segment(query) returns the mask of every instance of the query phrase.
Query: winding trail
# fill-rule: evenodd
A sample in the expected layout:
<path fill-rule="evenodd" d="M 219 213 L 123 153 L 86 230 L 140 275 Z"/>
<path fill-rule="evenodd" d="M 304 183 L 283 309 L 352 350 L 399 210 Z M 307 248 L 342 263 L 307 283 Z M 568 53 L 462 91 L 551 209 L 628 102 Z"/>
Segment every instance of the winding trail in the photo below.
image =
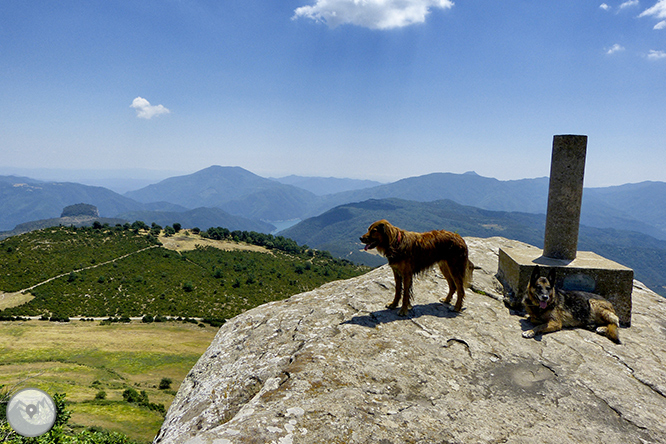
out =
<path fill-rule="evenodd" d="M 17 292 L 5 293 L 0 291 L 0 303 L 4 300 L 9 300 L 42 285 L 70 274 L 92 269 L 112 263 L 138 253 L 154 248 L 160 247 L 163 245 L 153 245 L 141 249 L 101 263 L 78 269 L 52 277 L 44 281 L 23 289 L 16 291 Z"/>
<path fill-rule="evenodd" d="M 70 273 L 74 273 L 96 268 L 102 266 L 112 263 L 130 256 L 154 248 L 161 247 L 161 245 L 153 245 L 124 255 L 108 261 L 86 267 L 79 269 L 73 270 L 69 272 L 61 274 L 22 290 L 19 290 L 18 293 L 20 293 L 31 290 L 37 287 L 45 284 L 56 279 L 69 275 Z"/>

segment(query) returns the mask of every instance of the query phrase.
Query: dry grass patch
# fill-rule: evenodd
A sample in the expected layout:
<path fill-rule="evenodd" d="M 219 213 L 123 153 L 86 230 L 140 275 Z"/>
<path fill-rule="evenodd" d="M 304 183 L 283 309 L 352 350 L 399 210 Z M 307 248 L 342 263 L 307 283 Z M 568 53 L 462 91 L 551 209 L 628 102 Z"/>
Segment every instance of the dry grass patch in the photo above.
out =
<path fill-rule="evenodd" d="M 4 310 L 4 309 L 18 306 L 28 302 L 34 298 L 30 293 L 24 294 L 20 292 L 15 292 L 7 293 L 0 291 L 0 311 Z"/>
<path fill-rule="evenodd" d="M 272 254 L 267 248 L 233 241 L 223 241 L 205 238 L 188 230 L 182 230 L 176 234 L 168 237 L 162 234 L 158 237 L 164 248 L 175 251 L 190 251 L 196 249 L 197 245 L 204 247 L 212 247 L 227 251 L 231 251 L 235 250 L 260 252 Z"/>

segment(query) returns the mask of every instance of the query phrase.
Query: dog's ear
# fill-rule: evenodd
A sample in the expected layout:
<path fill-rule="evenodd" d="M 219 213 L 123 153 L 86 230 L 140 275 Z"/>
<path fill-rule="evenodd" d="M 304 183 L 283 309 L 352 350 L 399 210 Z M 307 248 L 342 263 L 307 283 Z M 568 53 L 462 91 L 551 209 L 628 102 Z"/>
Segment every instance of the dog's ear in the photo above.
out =
<path fill-rule="evenodd" d="M 534 285 L 539 278 L 540 276 L 540 267 L 537 265 L 536 265 L 533 270 L 530 280 L 531 284 Z"/>
<path fill-rule="evenodd" d="M 378 232 L 384 234 L 386 234 L 387 228 L 387 221 L 383 220 L 380 220 L 374 224 L 374 229 Z"/>
<path fill-rule="evenodd" d="M 548 275 L 548 280 L 551 286 L 551 287 L 555 287 L 556 271 L 556 269 L 555 268 L 551 268 Z"/>

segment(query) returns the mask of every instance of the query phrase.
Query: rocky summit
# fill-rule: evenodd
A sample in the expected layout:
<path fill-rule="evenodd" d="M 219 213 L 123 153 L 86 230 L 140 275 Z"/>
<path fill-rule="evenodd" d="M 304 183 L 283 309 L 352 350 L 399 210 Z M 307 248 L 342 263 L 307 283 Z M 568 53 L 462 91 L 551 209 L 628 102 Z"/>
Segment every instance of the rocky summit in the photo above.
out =
<path fill-rule="evenodd" d="M 357 278 L 328 284 L 312 291 L 252 309 L 228 321 L 182 384 L 154 443 L 162 444 L 181 443 L 273 443 L 277 444 L 332 443 L 659 443 L 666 443 L 666 300 L 634 281 L 632 327 L 620 329 L 621 345 L 586 329 L 569 329 L 526 340 L 520 334 L 531 326 L 522 315 L 505 308 L 496 275 L 499 247 L 522 245 L 502 238 L 467 238 L 471 258 L 477 267 L 461 313 L 455 313 L 437 300 L 447 293 L 447 283 L 438 271 L 429 271 L 415 282 L 413 308 L 406 318 L 384 307 L 393 297 L 394 282 L 390 268 L 384 266 Z"/>

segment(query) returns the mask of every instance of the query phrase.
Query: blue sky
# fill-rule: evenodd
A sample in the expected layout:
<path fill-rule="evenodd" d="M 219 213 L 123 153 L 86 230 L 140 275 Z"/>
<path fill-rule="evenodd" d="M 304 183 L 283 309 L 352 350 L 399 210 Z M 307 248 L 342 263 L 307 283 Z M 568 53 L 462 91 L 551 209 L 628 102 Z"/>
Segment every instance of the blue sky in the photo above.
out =
<path fill-rule="evenodd" d="M 602 186 L 649 180 L 666 181 L 666 0 L 600 1 L 395 0 L 91 1 L 48 1 L 0 0 L 0 170 L 31 168 L 90 170 L 150 169 L 160 171 L 190 173 L 214 164 L 241 166 L 260 175 L 274 177 L 292 174 L 361 178 L 389 181 L 434 172 L 475 172 L 504 180 L 548 176 L 553 134 L 587 134 L 586 186 Z"/>

